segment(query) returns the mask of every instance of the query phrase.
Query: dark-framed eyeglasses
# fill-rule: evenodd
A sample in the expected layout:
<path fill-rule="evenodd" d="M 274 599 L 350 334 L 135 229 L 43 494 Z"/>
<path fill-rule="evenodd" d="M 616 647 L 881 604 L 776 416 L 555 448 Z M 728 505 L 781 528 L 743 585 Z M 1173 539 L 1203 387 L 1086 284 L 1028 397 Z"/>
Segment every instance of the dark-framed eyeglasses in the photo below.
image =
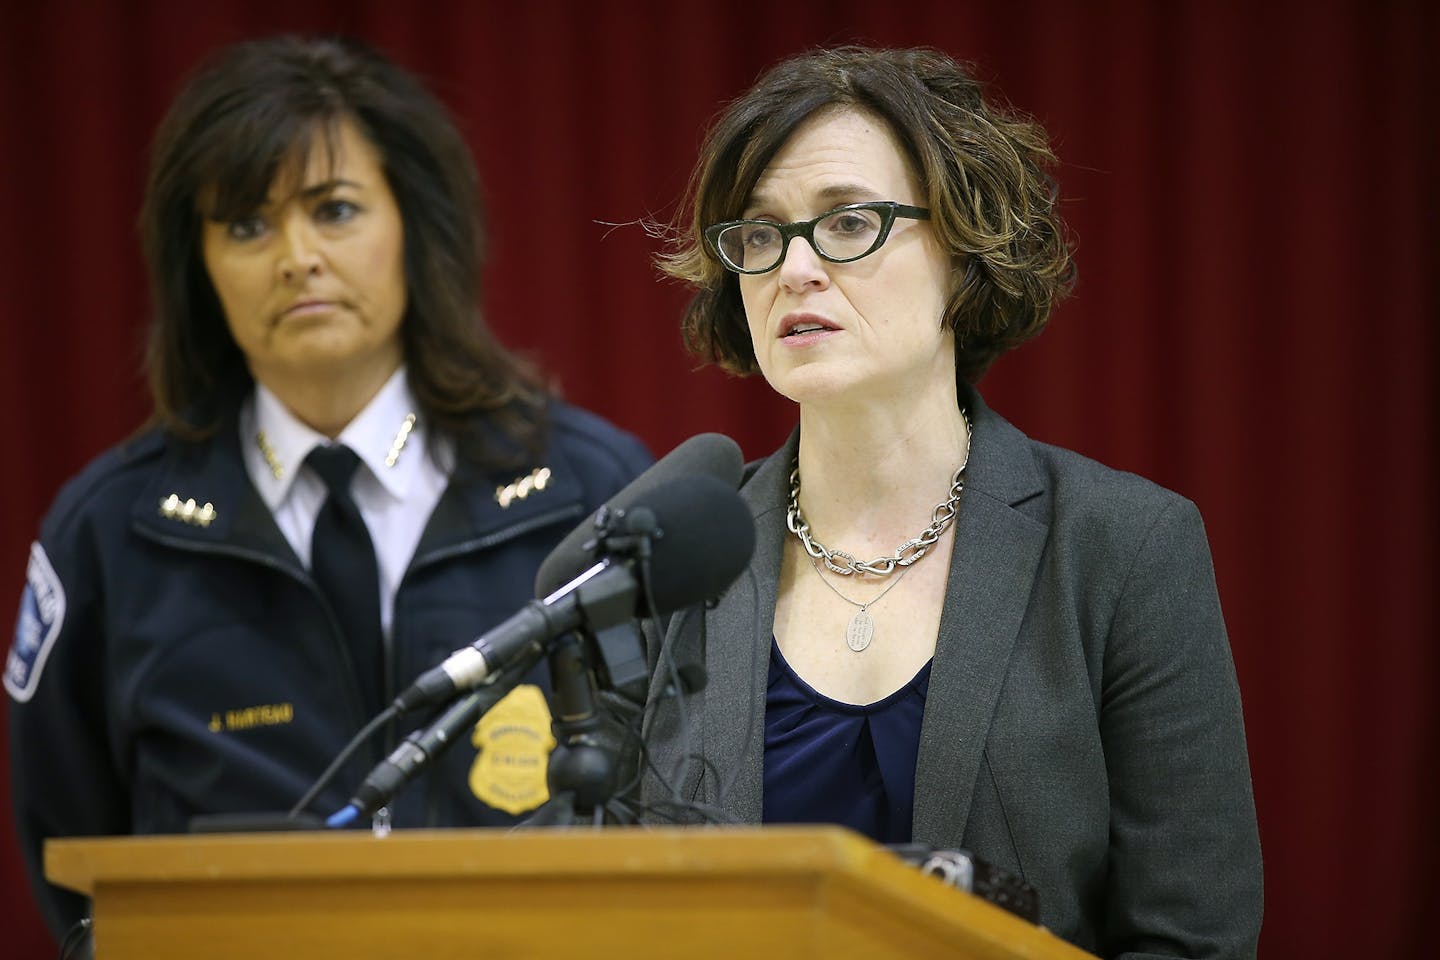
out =
<path fill-rule="evenodd" d="M 804 237 L 818 256 L 832 263 L 852 262 L 871 254 L 884 244 L 897 217 L 927 221 L 931 215 L 929 210 L 892 201 L 875 201 L 843 205 L 811 220 L 784 224 L 766 220 L 745 219 L 721 222 L 707 227 L 703 235 L 726 269 L 742 274 L 760 274 L 775 269 L 782 261 L 793 237 Z"/>

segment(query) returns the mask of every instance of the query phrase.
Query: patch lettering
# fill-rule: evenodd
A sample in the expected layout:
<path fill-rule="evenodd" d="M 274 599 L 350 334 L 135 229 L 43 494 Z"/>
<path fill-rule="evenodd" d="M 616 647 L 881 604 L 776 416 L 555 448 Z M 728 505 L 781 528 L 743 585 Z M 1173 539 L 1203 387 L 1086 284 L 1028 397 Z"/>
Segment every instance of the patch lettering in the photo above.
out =
<path fill-rule="evenodd" d="M 43 547 L 38 541 L 32 544 L 27 569 L 26 585 L 21 597 L 14 638 L 6 662 L 3 680 L 6 691 L 18 702 L 27 702 L 34 694 L 47 658 L 63 626 L 66 609 L 65 591 Z"/>
<path fill-rule="evenodd" d="M 285 703 L 262 705 L 245 708 L 212 713 L 208 726 L 213 733 L 241 731 L 261 727 L 284 725 L 294 721 L 294 704 Z"/>

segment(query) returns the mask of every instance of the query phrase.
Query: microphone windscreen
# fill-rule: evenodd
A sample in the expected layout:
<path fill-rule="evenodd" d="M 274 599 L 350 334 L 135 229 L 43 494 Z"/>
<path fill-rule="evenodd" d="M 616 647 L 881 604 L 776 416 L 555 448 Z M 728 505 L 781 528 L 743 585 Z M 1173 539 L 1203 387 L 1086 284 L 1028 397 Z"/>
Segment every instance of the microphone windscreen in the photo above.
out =
<path fill-rule="evenodd" d="M 665 614 L 717 596 L 745 570 L 753 552 L 755 540 L 754 521 L 746 504 L 731 486 L 710 476 L 679 477 L 645 494 L 630 510 L 632 514 L 644 509 L 653 514 L 655 531 L 649 567 L 649 589 L 658 613 Z M 647 612 L 642 598 L 641 614 Z"/>
<path fill-rule="evenodd" d="M 610 498 L 605 505 L 613 510 L 629 508 L 654 489 L 680 477 L 707 476 L 727 485 L 733 491 L 738 488 L 743 470 L 743 456 L 736 442 L 723 434 L 705 433 L 687 439 Z M 598 559 L 584 546 L 595 539 L 594 512 L 564 538 L 541 564 L 535 580 L 535 596 L 545 598 L 592 565 Z"/>

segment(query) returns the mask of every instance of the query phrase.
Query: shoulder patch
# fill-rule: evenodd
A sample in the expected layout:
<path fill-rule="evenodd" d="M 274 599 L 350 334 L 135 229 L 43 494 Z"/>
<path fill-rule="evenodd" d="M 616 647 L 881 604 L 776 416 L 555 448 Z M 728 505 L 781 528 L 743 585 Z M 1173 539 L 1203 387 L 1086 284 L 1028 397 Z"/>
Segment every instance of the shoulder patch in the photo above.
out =
<path fill-rule="evenodd" d="M 26 702 L 32 697 L 49 653 L 63 625 L 66 607 L 66 599 L 64 589 L 44 549 L 38 541 L 32 544 L 27 570 L 27 582 L 21 598 L 13 642 L 5 666 L 3 681 L 5 689 L 18 702 Z"/>

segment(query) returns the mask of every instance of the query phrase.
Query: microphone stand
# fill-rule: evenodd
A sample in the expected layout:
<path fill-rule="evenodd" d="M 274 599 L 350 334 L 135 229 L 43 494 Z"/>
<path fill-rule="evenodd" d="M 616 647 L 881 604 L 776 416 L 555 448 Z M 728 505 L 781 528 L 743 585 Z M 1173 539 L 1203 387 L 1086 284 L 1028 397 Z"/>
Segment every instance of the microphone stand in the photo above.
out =
<path fill-rule="evenodd" d="M 638 688 L 642 697 L 645 666 L 644 644 L 632 619 L 640 586 L 646 578 L 657 525 L 653 512 L 642 507 L 627 511 L 602 508 L 595 521 L 597 555 L 629 556 L 642 572 L 638 582 L 630 582 L 605 593 L 593 591 L 585 597 L 587 621 L 619 624 L 595 633 L 571 632 L 554 643 L 548 653 L 552 687 L 552 727 L 556 741 L 547 770 L 550 799 L 523 822 L 522 826 L 561 826 L 587 823 L 600 828 L 609 813 L 612 823 L 629 821 L 610 805 L 615 795 L 618 764 L 615 749 L 602 742 L 603 715 L 596 708 L 597 677 L 608 688 L 630 695 Z M 593 665 L 588 653 L 593 649 L 599 653 L 599 662 Z"/>
<path fill-rule="evenodd" d="M 640 577 L 596 577 L 580 585 L 575 594 L 586 624 L 617 624 L 597 630 L 568 631 L 545 643 L 521 649 L 525 655 L 481 688 L 452 702 L 436 722 L 409 735 L 360 785 L 350 803 L 325 821 L 331 826 L 343 826 L 384 806 L 403 785 L 427 767 L 485 712 L 518 681 L 542 655 L 548 655 L 552 681 L 551 714 L 556 743 L 546 773 L 551 798 L 521 825 L 569 825 L 582 817 L 600 826 L 616 792 L 617 751 L 603 743 L 600 734 L 605 721 L 596 704 L 596 675 L 608 687 L 628 696 L 643 690 L 646 662 L 642 640 L 633 622 L 638 596 L 648 572 L 653 540 L 661 535 L 653 511 L 639 506 L 627 512 L 602 507 L 596 518 L 596 556 L 624 557 L 640 566 Z M 600 654 L 594 667 L 587 655 L 591 644 Z"/>
<path fill-rule="evenodd" d="M 528 826 L 552 825 L 561 826 L 588 822 L 598 827 L 604 823 L 606 808 L 613 796 L 616 784 L 616 759 L 612 750 L 603 745 L 598 735 L 603 721 L 596 709 L 595 688 L 582 637 L 572 632 L 553 646 L 549 659 L 552 682 L 552 726 L 556 739 L 547 770 L 550 799 L 523 823 Z"/>

